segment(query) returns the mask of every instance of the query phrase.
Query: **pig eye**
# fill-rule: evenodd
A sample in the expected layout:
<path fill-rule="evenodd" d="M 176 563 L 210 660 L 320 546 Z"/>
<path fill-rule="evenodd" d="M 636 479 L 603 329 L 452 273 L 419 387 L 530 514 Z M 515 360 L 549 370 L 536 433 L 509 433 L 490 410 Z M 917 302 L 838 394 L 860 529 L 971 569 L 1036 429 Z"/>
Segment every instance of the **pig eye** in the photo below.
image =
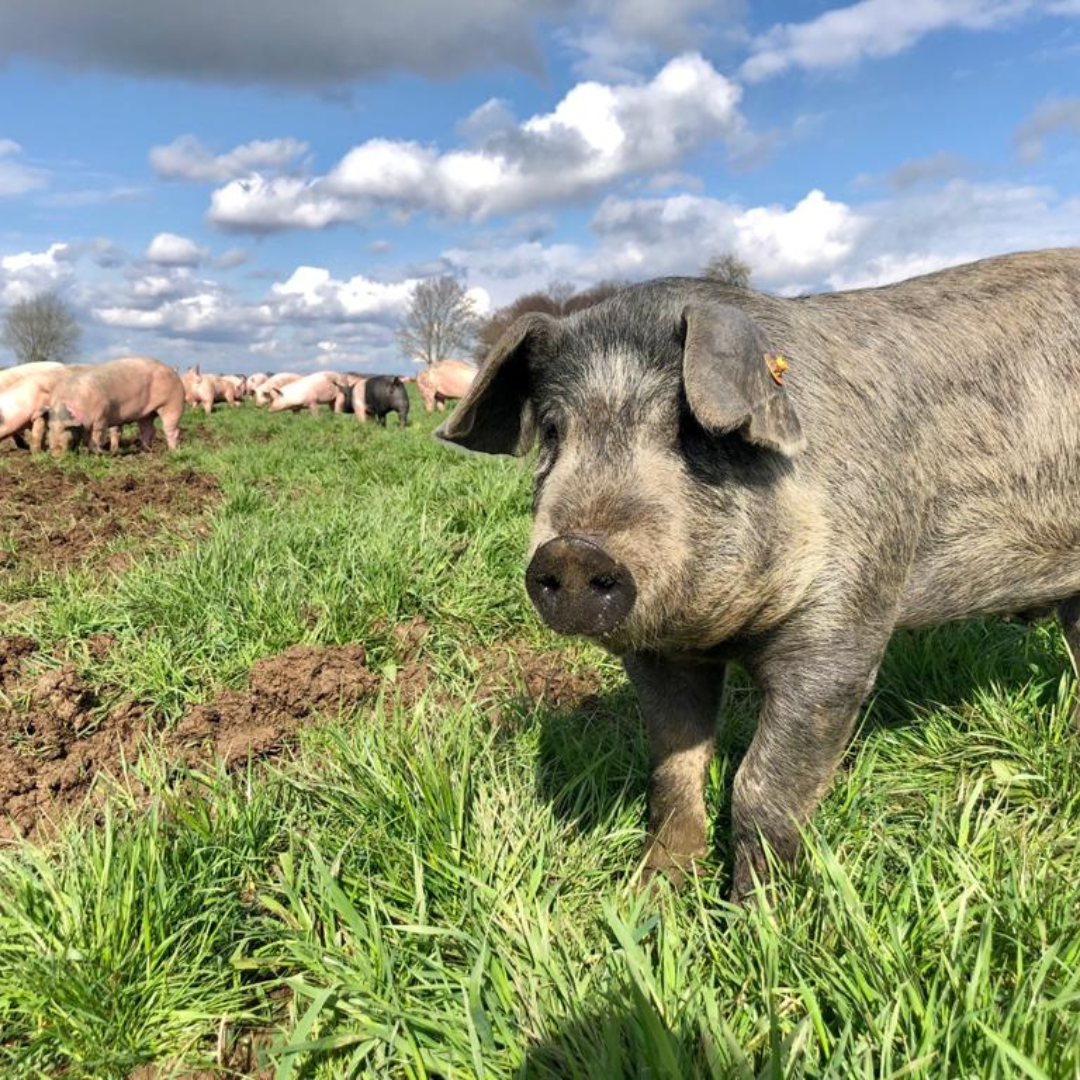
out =
<path fill-rule="evenodd" d="M 545 447 L 553 448 L 557 445 L 559 437 L 559 431 L 557 425 L 553 422 L 549 421 L 543 425 L 541 435 Z"/>

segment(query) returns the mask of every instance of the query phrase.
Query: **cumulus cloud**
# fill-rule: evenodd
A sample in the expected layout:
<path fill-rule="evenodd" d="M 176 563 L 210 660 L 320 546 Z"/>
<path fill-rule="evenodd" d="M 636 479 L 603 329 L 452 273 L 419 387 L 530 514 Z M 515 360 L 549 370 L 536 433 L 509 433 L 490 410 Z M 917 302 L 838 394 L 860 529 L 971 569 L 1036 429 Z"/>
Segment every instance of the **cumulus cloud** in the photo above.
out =
<path fill-rule="evenodd" d="M 0 304 L 6 306 L 35 296 L 41 293 L 62 288 L 68 285 L 74 277 L 73 254 L 70 244 L 54 243 L 42 252 L 24 252 L 0 257 Z"/>
<path fill-rule="evenodd" d="M 337 86 L 402 70 L 445 79 L 473 69 L 507 65 L 535 69 L 540 66 L 532 27 L 537 17 L 565 10 L 560 0 L 460 0 L 453 4 L 432 0 L 374 6 L 349 0 L 231 0 L 227 5 L 211 0 L 139 5 L 136 19 L 130 0 L 98 0 L 76 4 L 68 0 L 6 0 L 0 7 L 0 64 L 20 56 L 87 69 L 102 69 L 137 76 L 173 77 L 238 84 L 258 83 L 309 88 Z"/>
<path fill-rule="evenodd" d="M 585 286 L 604 279 L 639 279 L 670 274 L 695 274 L 717 253 L 732 252 L 751 266 L 753 287 L 783 294 L 878 285 L 969 260 L 1011 251 L 1078 244 L 1080 237 L 1080 200 L 1062 200 L 1050 189 L 1028 186 L 983 184 L 957 179 L 934 191 L 913 191 L 879 201 L 850 205 L 813 190 L 792 205 L 746 206 L 736 202 L 683 194 L 669 198 L 607 199 L 593 218 L 594 245 L 529 243 L 453 249 L 445 253 L 446 265 L 489 289 L 497 305 L 558 279 Z"/>
<path fill-rule="evenodd" d="M 46 186 L 49 181 L 49 174 L 44 170 L 26 165 L 17 159 L 22 153 L 22 147 L 15 141 L 8 139 L 0 139 L 0 197 L 16 196 Z"/>
<path fill-rule="evenodd" d="M 337 280 L 324 268 L 301 266 L 284 282 L 271 286 L 267 302 L 279 316 L 288 319 L 316 319 L 374 321 L 388 324 L 396 321 L 404 312 L 417 280 L 406 280 L 386 285 L 359 274 L 347 280 Z"/>
<path fill-rule="evenodd" d="M 989 30 L 1008 25 L 1039 7 L 1035 0 L 862 0 L 854 5 L 830 10 L 808 22 L 777 25 L 753 41 L 749 59 L 741 66 L 741 74 L 748 82 L 757 82 L 776 76 L 793 67 L 809 70 L 826 70 L 851 66 L 865 59 L 892 56 L 904 51 L 928 34 L 946 29 Z"/>
<path fill-rule="evenodd" d="M 1045 147 L 1045 139 L 1063 130 L 1080 137 L 1080 97 L 1053 98 L 1043 102 L 1019 125 L 1014 133 L 1014 143 L 1018 157 L 1025 162 L 1033 162 L 1042 157 Z"/>
<path fill-rule="evenodd" d="M 197 266 L 207 254 L 206 249 L 200 247 L 191 239 L 167 232 L 163 232 L 154 236 L 145 253 L 146 261 L 163 266 L 183 266 L 190 267 Z"/>
<path fill-rule="evenodd" d="M 151 165 L 161 179 L 216 183 L 222 183 L 255 172 L 274 172 L 294 168 L 298 159 L 308 151 L 308 143 L 289 137 L 266 140 L 254 140 L 236 147 L 226 153 L 216 155 L 191 134 L 179 137 L 169 144 L 152 148 L 149 156 Z"/>
<path fill-rule="evenodd" d="M 446 152 L 412 141 L 372 139 L 351 150 L 326 176 L 314 178 L 251 176 L 232 181 L 212 193 L 209 219 L 226 230 L 265 232 L 290 228 L 320 229 L 336 223 L 361 219 L 380 209 L 403 213 L 425 211 L 448 217 L 478 221 L 494 215 L 583 198 L 624 177 L 670 169 L 707 142 L 738 137 L 745 127 L 738 106 L 741 90 L 697 54 L 686 54 L 669 61 L 650 81 L 613 85 L 592 81 L 576 84 L 551 112 L 518 122 L 501 102 L 489 102 L 472 115 L 462 128 L 477 144 Z"/>

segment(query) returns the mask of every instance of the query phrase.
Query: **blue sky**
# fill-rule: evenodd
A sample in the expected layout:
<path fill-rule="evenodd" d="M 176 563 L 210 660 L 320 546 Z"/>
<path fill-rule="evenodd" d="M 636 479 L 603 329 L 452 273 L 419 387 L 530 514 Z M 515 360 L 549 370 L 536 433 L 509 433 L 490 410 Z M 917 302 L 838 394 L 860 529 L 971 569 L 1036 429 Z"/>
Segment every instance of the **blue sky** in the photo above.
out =
<path fill-rule="evenodd" d="M 43 290 L 58 289 L 79 311 L 87 360 L 137 353 L 224 371 L 343 369 L 408 371 L 393 335 L 415 283 L 440 272 L 457 274 L 485 310 L 546 284 L 696 273 L 715 254 L 732 250 L 752 267 L 755 287 L 785 293 L 870 286 L 1004 251 L 1080 244 L 1080 0 L 867 0 L 851 5 L 635 0 L 458 0 L 403 0 L 393 6 L 338 0 L 167 0 L 6 0 L 0 8 L 0 309 Z"/>

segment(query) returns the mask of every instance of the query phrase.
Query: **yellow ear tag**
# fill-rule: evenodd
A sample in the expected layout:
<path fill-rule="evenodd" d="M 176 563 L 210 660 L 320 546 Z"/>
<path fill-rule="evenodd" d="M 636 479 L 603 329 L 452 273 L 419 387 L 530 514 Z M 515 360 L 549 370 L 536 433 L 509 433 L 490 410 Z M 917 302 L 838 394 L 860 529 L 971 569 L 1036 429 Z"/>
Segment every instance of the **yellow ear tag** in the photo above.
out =
<path fill-rule="evenodd" d="M 770 374 L 774 381 L 779 385 L 783 385 L 783 376 L 789 366 L 783 355 L 766 353 L 764 358 Z"/>

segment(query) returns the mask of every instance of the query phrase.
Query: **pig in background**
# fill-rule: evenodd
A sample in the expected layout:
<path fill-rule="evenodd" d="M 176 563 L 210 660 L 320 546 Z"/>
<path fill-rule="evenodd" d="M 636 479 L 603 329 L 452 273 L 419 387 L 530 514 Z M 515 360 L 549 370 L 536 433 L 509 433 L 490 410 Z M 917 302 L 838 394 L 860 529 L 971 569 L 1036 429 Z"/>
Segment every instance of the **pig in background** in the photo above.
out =
<path fill-rule="evenodd" d="M 154 436 L 154 417 L 160 415 L 168 449 L 175 449 L 178 443 L 180 422 L 185 404 L 184 385 L 175 371 L 164 363 L 150 358 L 129 357 L 78 370 L 69 370 L 55 383 L 50 397 L 48 430 L 50 451 L 56 456 L 84 442 L 95 453 L 103 452 L 107 433 L 112 451 L 118 450 L 120 427 L 127 423 L 138 423 L 140 444 L 147 450 L 151 448 Z"/>
<path fill-rule="evenodd" d="M 346 372 L 337 374 L 336 379 L 343 388 L 345 393 L 343 412 L 354 414 L 357 420 L 361 422 L 365 421 L 367 417 L 364 398 L 364 385 L 368 376 L 357 372 Z"/>
<path fill-rule="evenodd" d="M 242 379 L 237 376 L 223 376 L 202 373 L 199 365 L 187 368 L 182 377 L 186 404 L 196 408 L 202 408 L 206 415 L 210 415 L 216 402 L 225 402 L 235 406 L 241 404 L 242 392 Z"/>
<path fill-rule="evenodd" d="M 359 390 L 355 385 L 353 389 L 354 411 L 358 392 L 363 394 L 363 414 L 374 416 L 381 426 L 386 427 L 386 416 L 392 411 L 397 413 L 399 427 L 405 427 L 408 423 L 409 402 L 408 393 L 401 378 L 397 376 L 383 375 L 375 375 L 365 379 Z"/>
<path fill-rule="evenodd" d="M 21 436 L 29 430 L 28 448 L 33 453 L 43 449 L 50 397 L 57 382 L 69 373 L 86 370 L 83 366 L 69 366 L 52 362 L 37 362 L 16 367 L 0 373 L 0 439 Z"/>
<path fill-rule="evenodd" d="M 275 389 L 281 388 L 300 379 L 301 375 L 291 372 L 285 372 L 272 375 L 256 386 L 253 396 L 256 406 L 268 405 L 273 398 Z"/>
<path fill-rule="evenodd" d="M 757 729 L 735 778 L 732 796 L 733 893 L 741 897 L 767 872 L 766 849 L 792 860 L 800 832 L 829 786 L 893 630 L 982 614 L 1022 612 L 1056 604 L 1074 664 L 1080 659 L 1080 249 L 1064 249 L 993 258 L 880 288 L 787 299 L 685 278 L 647 282 L 564 319 L 528 314 L 512 325 L 490 355 L 471 391 L 437 433 L 447 441 L 481 452 L 521 455 L 539 442 L 527 590 L 542 618 L 559 633 L 585 635 L 621 657 L 638 695 L 648 738 L 651 771 L 645 876 L 661 871 L 677 879 L 708 851 L 703 785 L 713 750 L 726 661 L 740 660 L 764 694 Z"/>
<path fill-rule="evenodd" d="M 426 411 L 430 413 L 437 407 L 440 412 L 445 411 L 445 401 L 464 397 L 478 374 L 476 365 L 460 360 L 443 360 L 419 371 L 416 377 L 417 388 L 424 403 Z"/>
<path fill-rule="evenodd" d="M 344 410 L 345 391 L 334 372 L 319 372 L 270 388 L 271 399 L 269 411 L 274 412 L 288 410 L 297 411 L 302 408 L 308 408 L 312 415 L 318 415 L 321 405 L 330 405 L 333 411 L 339 413 Z"/>

